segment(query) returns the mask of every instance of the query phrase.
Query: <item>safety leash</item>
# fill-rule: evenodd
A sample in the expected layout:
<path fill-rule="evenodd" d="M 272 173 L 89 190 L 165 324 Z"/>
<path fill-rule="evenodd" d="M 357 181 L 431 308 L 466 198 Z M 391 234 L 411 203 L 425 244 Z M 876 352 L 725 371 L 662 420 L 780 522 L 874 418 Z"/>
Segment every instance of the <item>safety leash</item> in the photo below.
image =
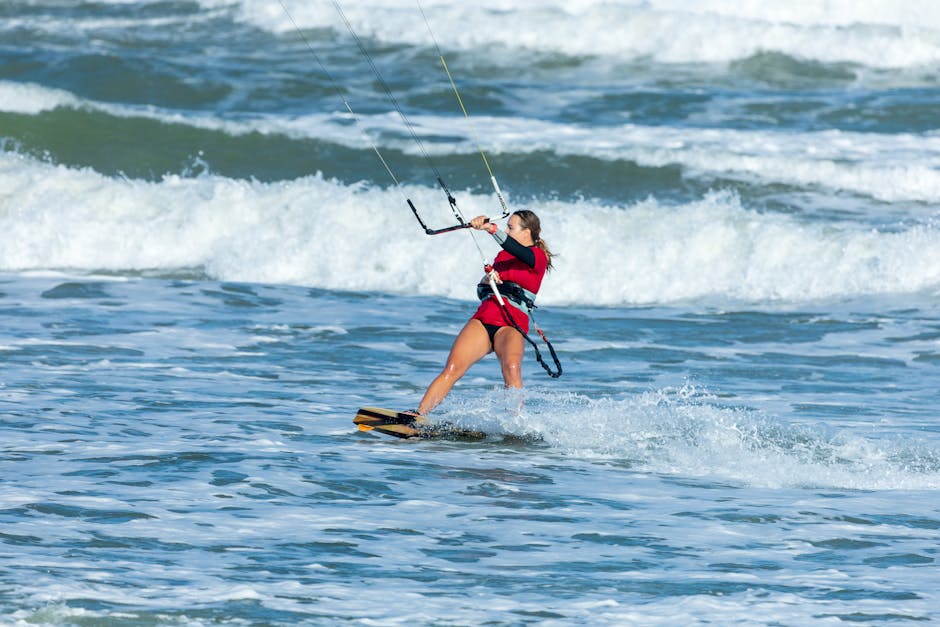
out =
<path fill-rule="evenodd" d="M 553 371 L 542 356 L 537 343 L 517 324 L 511 315 L 499 290 L 495 279 L 493 265 L 485 264 L 484 269 L 487 274 L 490 287 L 500 307 L 505 320 L 522 335 L 525 340 L 533 347 L 538 362 L 551 378 L 557 378 L 561 376 L 563 371 L 560 361 L 553 346 L 535 320 L 531 308 L 528 312 L 530 321 L 548 348 L 557 370 Z"/>

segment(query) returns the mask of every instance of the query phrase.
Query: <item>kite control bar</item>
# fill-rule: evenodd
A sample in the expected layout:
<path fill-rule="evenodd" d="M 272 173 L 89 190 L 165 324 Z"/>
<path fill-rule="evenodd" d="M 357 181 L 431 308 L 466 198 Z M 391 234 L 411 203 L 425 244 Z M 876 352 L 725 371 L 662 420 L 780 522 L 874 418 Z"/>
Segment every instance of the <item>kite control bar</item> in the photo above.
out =
<path fill-rule="evenodd" d="M 423 220 L 414 204 L 410 198 L 406 199 L 408 204 L 420 225 L 427 235 L 434 235 L 454 231 L 471 227 L 470 223 L 466 222 L 463 218 L 457 206 L 456 200 L 450 192 L 446 185 L 439 176 L 438 181 L 445 193 L 452 211 L 458 223 L 451 226 L 438 229 L 430 229 Z M 509 214 L 508 208 L 502 198 L 502 195 L 496 187 L 503 210 L 503 214 L 498 219 L 506 218 Z"/>

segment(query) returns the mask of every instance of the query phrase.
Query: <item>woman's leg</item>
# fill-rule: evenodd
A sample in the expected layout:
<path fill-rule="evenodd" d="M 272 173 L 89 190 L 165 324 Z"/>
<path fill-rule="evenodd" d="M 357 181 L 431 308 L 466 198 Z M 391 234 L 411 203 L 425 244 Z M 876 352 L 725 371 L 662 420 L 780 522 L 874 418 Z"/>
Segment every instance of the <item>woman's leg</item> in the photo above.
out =
<path fill-rule="evenodd" d="M 506 388 L 523 388 L 521 367 L 525 346 L 523 336 L 515 328 L 506 326 L 499 329 L 494 338 L 494 349 L 500 362 Z"/>
<path fill-rule="evenodd" d="M 483 324 L 478 319 L 470 319 L 455 339 L 446 363 L 442 371 L 430 384 L 418 408 L 418 413 L 422 415 L 426 414 L 443 401 L 454 385 L 472 365 L 490 352 L 491 348 L 489 336 Z"/>

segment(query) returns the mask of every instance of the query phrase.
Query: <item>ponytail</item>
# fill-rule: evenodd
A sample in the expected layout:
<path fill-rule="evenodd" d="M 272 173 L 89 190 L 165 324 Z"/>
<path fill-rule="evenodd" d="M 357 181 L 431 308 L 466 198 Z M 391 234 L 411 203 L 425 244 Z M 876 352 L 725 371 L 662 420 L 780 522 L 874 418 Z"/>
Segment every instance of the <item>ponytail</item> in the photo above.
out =
<path fill-rule="evenodd" d="M 549 270 L 553 269 L 552 259 L 554 255 L 549 249 L 545 241 L 541 239 L 538 239 L 535 244 L 539 248 L 543 251 L 547 259 L 547 264 L 546 269 Z"/>
<path fill-rule="evenodd" d="M 552 263 L 553 254 L 549 249 L 545 241 L 540 236 L 541 227 L 539 218 L 533 211 L 523 209 L 513 213 L 520 218 L 523 227 L 529 229 L 535 244 L 545 255 L 547 259 L 547 269 L 551 270 L 553 266 Z"/>

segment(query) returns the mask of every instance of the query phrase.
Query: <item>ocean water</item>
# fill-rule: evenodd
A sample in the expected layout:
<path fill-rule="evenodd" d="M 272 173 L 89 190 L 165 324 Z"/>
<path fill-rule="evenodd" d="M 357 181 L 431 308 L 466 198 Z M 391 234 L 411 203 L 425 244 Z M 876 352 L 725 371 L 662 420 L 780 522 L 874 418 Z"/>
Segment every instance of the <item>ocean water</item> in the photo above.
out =
<path fill-rule="evenodd" d="M 871 0 L 779 4 L 736 0 L 550 0 L 543 2 L 369 0 L 339 3 L 266 0 L 7 0 L 0 5 L 0 625 L 413 625 L 694 625 L 907 624 L 940 620 L 940 256 L 940 4 Z M 414 408 L 472 310 L 482 263 L 497 252 L 492 239 L 464 231 L 426 237 L 405 203 L 410 197 L 432 228 L 454 222 L 437 171 L 466 217 L 500 212 L 479 148 L 483 149 L 511 209 L 534 208 L 557 263 L 542 286 L 535 317 L 558 351 L 566 373 L 550 380 L 527 353 L 523 393 L 505 391 L 493 356 L 475 365 L 433 417 L 488 432 L 485 442 L 403 441 L 355 431 L 351 421 L 359 406 Z M 467 124 L 439 61 L 439 45 L 472 119 Z"/>

